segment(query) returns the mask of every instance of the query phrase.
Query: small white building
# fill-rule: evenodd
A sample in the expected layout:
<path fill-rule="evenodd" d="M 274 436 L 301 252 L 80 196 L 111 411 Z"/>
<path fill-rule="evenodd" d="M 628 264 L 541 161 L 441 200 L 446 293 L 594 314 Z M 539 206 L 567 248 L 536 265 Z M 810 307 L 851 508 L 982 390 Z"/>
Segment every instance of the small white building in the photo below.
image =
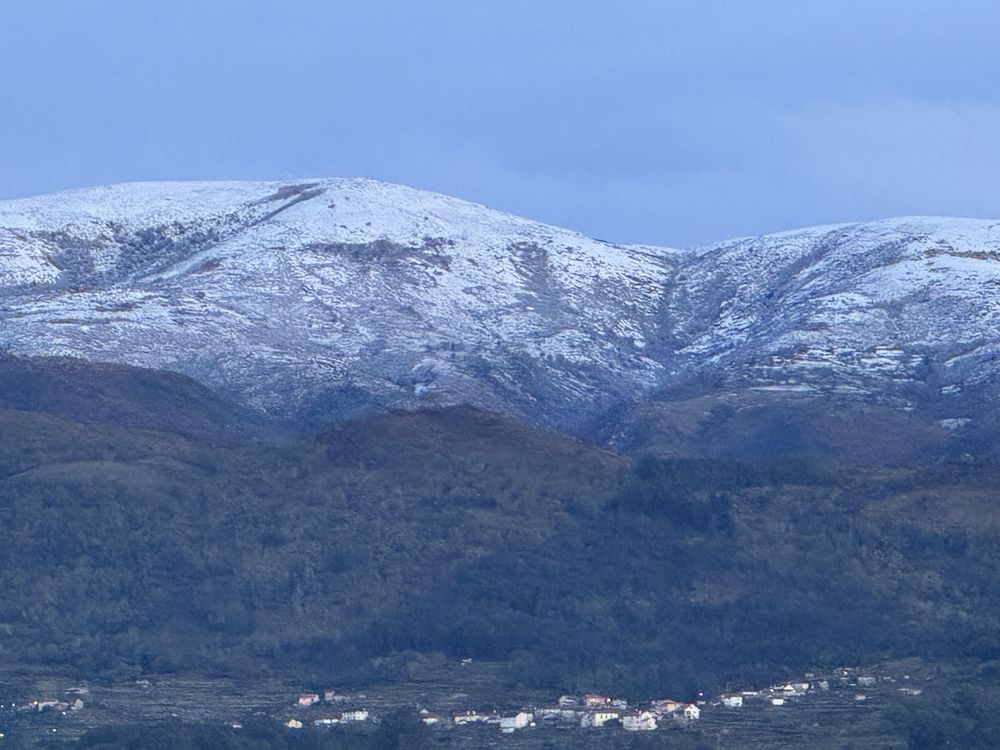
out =
<path fill-rule="evenodd" d="M 774 706 L 783 706 L 785 703 L 785 699 L 780 697 L 770 698 L 770 704 Z"/>
<path fill-rule="evenodd" d="M 327 717 L 325 718 L 320 718 L 313 721 L 313 726 L 330 726 L 335 725 L 340 723 L 340 719 L 331 717 Z"/>
<path fill-rule="evenodd" d="M 285 727 L 291 729 L 302 729 L 304 725 L 300 720 L 293 718 L 287 720 L 284 724 Z"/>
<path fill-rule="evenodd" d="M 462 725 L 481 722 L 486 722 L 490 717 L 485 714 L 481 714 L 475 711 L 470 710 L 465 712 L 453 715 L 453 720 L 455 724 Z"/>
<path fill-rule="evenodd" d="M 341 721 L 344 722 L 363 722 L 368 720 L 370 715 L 368 710 L 359 709 L 355 710 L 342 712 Z"/>
<path fill-rule="evenodd" d="M 558 705 L 562 708 L 570 708 L 575 707 L 579 705 L 579 701 L 575 696 L 567 695 L 561 695 L 558 700 Z"/>
<path fill-rule="evenodd" d="M 700 717 L 700 710 L 698 706 L 694 704 L 687 704 L 683 710 L 683 715 L 686 720 L 698 720 Z"/>
<path fill-rule="evenodd" d="M 860 676 L 857 681 L 858 685 L 862 687 L 870 687 L 876 684 L 876 678 L 871 676 Z"/>
<path fill-rule="evenodd" d="M 743 706 L 743 697 L 742 693 L 732 693 L 728 694 L 724 694 L 720 697 L 723 705 L 732 708 L 739 708 Z"/>
<path fill-rule="evenodd" d="M 532 713 L 522 711 L 514 716 L 508 717 L 501 717 L 500 722 L 500 728 L 503 733 L 511 733 L 517 730 L 522 729 L 530 725 L 534 718 Z"/>
<path fill-rule="evenodd" d="M 642 712 L 640 713 L 630 713 L 623 716 L 621 720 L 623 729 L 627 731 L 651 731 L 657 729 L 657 721 L 655 715 L 650 712 Z"/>

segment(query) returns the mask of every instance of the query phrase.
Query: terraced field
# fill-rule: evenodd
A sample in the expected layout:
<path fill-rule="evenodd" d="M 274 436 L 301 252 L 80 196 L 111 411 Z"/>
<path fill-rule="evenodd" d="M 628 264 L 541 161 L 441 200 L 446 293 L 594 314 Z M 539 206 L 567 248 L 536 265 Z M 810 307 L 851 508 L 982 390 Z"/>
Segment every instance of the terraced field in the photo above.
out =
<path fill-rule="evenodd" d="M 63 679 L 38 676 L 0 683 L 3 692 L 0 711 L 0 729 L 8 746 L 19 747 L 62 739 L 69 746 L 86 731 L 97 727 L 132 724 L 154 725 L 165 722 L 212 724 L 263 721 L 281 722 L 295 716 L 307 725 L 301 732 L 369 732 L 372 725 L 328 730 L 311 727 L 312 720 L 350 708 L 367 708 L 376 720 L 399 711 L 427 707 L 444 715 L 471 708 L 513 712 L 519 708 L 551 704 L 555 697 L 537 691 L 501 689 L 502 665 L 481 663 L 473 665 L 446 665 L 430 678 L 349 692 L 343 702 L 300 708 L 293 705 L 298 692 L 322 688 L 273 679 L 251 682 L 222 678 L 167 677 L 85 685 L 85 709 L 66 713 L 17 711 L 11 704 L 24 705 L 32 700 L 53 697 L 65 700 L 77 686 Z M 439 745 L 460 749 L 505 748 L 528 750 L 557 747 L 600 747 L 602 742 L 644 742 L 656 737 L 707 741 L 717 748 L 837 748 L 906 748 L 905 739 L 891 733 L 884 715 L 901 700 L 919 700 L 902 689 L 922 689 L 938 679 L 926 665 L 913 661 L 812 675 L 809 691 L 786 698 L 785 706 L 771 706 L 768 695 L 746 697 L 743 708 L 727 708 L 712 700 L 703 705 L 700 720 L 686 724 L 666 719 L 655 733 L 634 736 L 616 727 L 584 729 L 569 724 L 539 725 L 505 736 L 496 725 L 457 727 L 449 722 L 431 730 Z M 859 684 L 859 677 L 874 677 L 875 684 Z M 829 689 L 818 687 L 824 679 Z"/>

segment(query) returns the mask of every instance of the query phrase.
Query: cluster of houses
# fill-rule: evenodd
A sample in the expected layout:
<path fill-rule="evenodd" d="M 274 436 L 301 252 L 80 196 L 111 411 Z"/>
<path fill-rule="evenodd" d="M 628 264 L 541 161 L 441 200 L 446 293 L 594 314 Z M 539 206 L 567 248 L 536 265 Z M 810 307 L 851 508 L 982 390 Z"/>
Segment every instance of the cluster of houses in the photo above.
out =
<path fill-rule="evenodd" d="M 697 704 L 681 702 L 667 699 L 654 701 L 647 706 L 630 708 L 626 700 L 597 694 L 588 694 L 580 698 L 568 695 L 561 696 L 555 705 L 530 709 L 523 709 L 512 715 L 471 711 L 453 715 L 452 720 L 457 725 L 476 723 L 497 724 L 503 733 L 511 733 L 517 730 L 538 725 L 563 724 L 595 728 L 618 726 L 627 731 L 649 731 L 657 729 L 660 723 L 667 718 L 687 722 L 699 719 L 701 710 Z M 440 717 L 429 713 L 421 716 L 424 722 L 430 724 L 440 722 Z"/>
<path fill-rule="evenodd" d="M 419 719 L 428 726 L 442 729 L 449 726 L 494 725 L 505 735 L 530 727 L 558 726 L 591 728 L 616 727 L 632 732 L 657 730 L 667 721 L 683 725 L 699 720 L 704 706 L 718 706 L 728 709 L 740 709 L 752 701 L 778 708 L 809 694 L 830 690 L 830 680 L 836 680 L 838 688 L 854 689 L 854 701 L 868 700 L 864 689 L 875 686 L 878 681 L 895 682 L 895 678 L 864 675 L 855 669 L 842 668 L 827 678 L 820 678 L 810 673 L 805 674 L 805 681 L 785 682 L 758 690 L 746 690 L 724 693 L 710 703 L 704 700 L 689 702 L 667 699 L 655 700 L 642 706 L 630 707 L 625 699 L 596 694 L 578 696 L 564 695 L 550 706 L 524 708 L 511 712 L 473 710 L 444 714 L 423 707 L 418 713 Z M 318 727 L 376 721 L 367 709 L 354 708 L 334 713 L 324 712 L 310 723 Z M 305 693 L 299 696 L 296 705 L 301 708 L 352 701 L 356 703 L 365 696 L 351 697 L 327 690 L 322 699 L 315 693 Z M 301 719 L 291 718 L 284 723 L 290 728 L 299 729 L 306 725 Z M 897 688 L 905 695 L 920 695 L 920 688 L 906 686 Z"/>
<path fill-rule="evenodd" d="M 792 699 L 806 696 L 812 691 L 830 691 L 830 679 L 834 679 L 841 688 L 854 688 L 853 699 L 857 702 L 867 701 L 868 696 L 863 689 L 875 686 L 880 680 L 876 676 L 860 674 L 856 668 L 843 667 L 835 671 L 831 678 L 817 678 L 811 673 L 806 673 L 805 678 L 810 681 L 781 683 L 761 690 L 747 690 L 722 694 L 719 704 L 729 707 L 742 707 L 745 701 L 762 700 L 773 706 L 784 706 Z M 921 694 L 921 689 L 907 686 L 897 688 L 902 695 L 915 696 Z M 888 683 L 895 683 L 897 678 L 885 676 L 880 679 Z M 909 681 L 909 675 L 903 675 L 902 680 Z"/>
<path fill-rule="evenodd" d="M 312 724 L 318 727 L 329 727 L 341 724 L 354 724 L 366 722 L 373 718 L 367 709 L 354 708 L 350 709 L 332 712 L 325 712 L 323 716 L 313 719 Z M 322 698 L 316 693 L 303 693 L 298 696 L 296 706 L 300 708 L 307 708 L 316 706 L 322 702 L 329 704 L 342 704 L 353 699 L 349 696 L 340 694 L 332 690 L 326 690 Z M 297 718 L 289 718 L 284 723 L 287 728 L 294 729 L 303 729 L 306 723 Z"/>
<path fill-rule="evenodd" d="M 666 699 L 654 701 L 642 708 L 630 708 L 626 700 L 595 694 L 588 694 L 581 697 L 562 695 L 554 705 L 540 708 L 527 708 L 504 714 L 499 712 L 470 710 L 451 714 L 440 714 L 423 707 L 418 713 L 419 719 L 427 726 L 442 728 L 446 726 L 496 725 L 505 735 L 529 727 L 561 724 L 582 727 L 599 727 L 619 726 L 627 731 L 649 731 L 657 729 L 661 722 L 668 719 L 680 722 L 691 722 L 700 718 L 700 705 Z M 335 712 L 322 711 L 323 715 L 311 720 L 313 727 L 328 727 L 376 720 L 367 709 L 354 709 Z M 327 690 L 322 699 L 318 693 L 303 693 L 296 699 L 296 707 L 304 709 L 325 704 L 343 703 L 353 698 Z M 283 724 L 290 729 L 303 729 L 307 723 L 300 718 L 287 718 Z"/>
<path fill-rule="evenodd" d="M 16 707 L 17 711 L 23 713 L 44 712 L 48 711 L 60 713 L 73 712 L 82 710 L 85 705 L 81 696 L 85 695 L 90 691 L 84 687 L 76 687 L 68 689 L 65 701 L 52 697 L 45 697 L 34 699 L 25 704 Z"/>
<path fill-rule="evenodd" d="M 763 700 L 773 706 L 784 706 L 789 699 L 806 695 L 812 689 L 829 690 L 829 683 L 826 679 L 814 683 L 806 682 L 789 682 L 776 685 L 760 690 L 748 690 L 724 693 L 719 697 L 721 705 L 732 708 L 742 708 L 747 700 Z"/>

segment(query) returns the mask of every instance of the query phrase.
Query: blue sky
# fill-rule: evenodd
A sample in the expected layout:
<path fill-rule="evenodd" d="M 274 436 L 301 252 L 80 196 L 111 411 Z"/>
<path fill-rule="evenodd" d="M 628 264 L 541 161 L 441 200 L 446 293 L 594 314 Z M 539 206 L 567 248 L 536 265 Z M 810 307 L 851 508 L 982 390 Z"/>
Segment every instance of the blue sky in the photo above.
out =
<path fill-rule="evenodd" d="M 444 192 L 611 240 L 683 246 L 798 226 L 908 214 L 942 214 L 1000 218 L 1000 4 L 989 0 L 697 0 L 572 0 L 352 0 L 260 2 L 255 0 L 4 0 L 0 5 L 0 197 L 15 197 L 86 185 L 149 179 L 281 179 L 305 176 L 371 176 Z"/>

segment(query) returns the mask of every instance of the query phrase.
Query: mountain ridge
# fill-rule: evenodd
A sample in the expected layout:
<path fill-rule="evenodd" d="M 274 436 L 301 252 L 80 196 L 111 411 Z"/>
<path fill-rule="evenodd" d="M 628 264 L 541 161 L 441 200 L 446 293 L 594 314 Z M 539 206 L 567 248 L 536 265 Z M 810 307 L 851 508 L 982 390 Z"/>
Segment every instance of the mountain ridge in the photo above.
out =
<path fill-rule="evenodd" d="M 948 421 L 949 432 L 972 420 L 968 389 L 977 404 L 994 392 L 1000 324 L 995 288 L 1000 282 L 1000 221 L 915 216 L 801 229 L 684 250 L 610 243 L 435 193 L 354 177 L 279 182 L 129 183 L 0 202 L 0 346 L 21 356 L 68 356 L 184 373 L 235 401 L 278 419 L 314 423 L 375 412 L 466 403 L 587 436 L 624 406 L 695 396 L 784 401 L 816 397 L 870 401 Z"/>

